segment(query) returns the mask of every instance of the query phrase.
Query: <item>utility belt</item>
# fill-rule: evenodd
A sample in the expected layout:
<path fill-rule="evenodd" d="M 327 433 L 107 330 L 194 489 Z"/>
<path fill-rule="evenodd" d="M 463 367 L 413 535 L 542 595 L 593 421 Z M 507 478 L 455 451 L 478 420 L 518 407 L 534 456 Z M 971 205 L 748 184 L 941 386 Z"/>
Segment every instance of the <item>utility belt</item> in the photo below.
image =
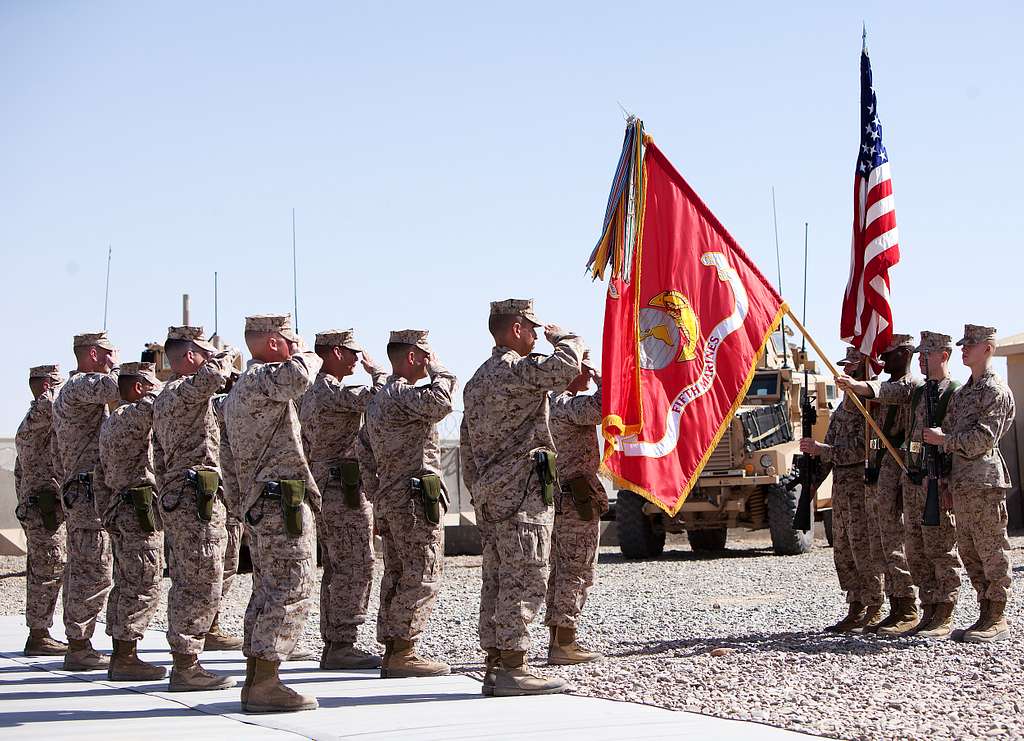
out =
<path fill-rule="evenodd" d="M 201 521 L 208 522 L 212 521 L 215 500 L 222 492 L 220 476 L 217 471 L 188 469 L 184 475 L 184 484 L 175 492 L 167 492 L 160 496 L 160 505 L 164 512 L 170 513 L 176 510 L 180 505 L 184 490 L 187 486 L 192 489 L 196 504 L 197 516 Z"/>
<path fill-rule="evenodd" d="M 278 480 L 265 482 L 263 489 L 256 502 L 245 514 L 245 519 L 250 525 L 255 526 L 261 522 L 265 514 L 266 501 L 276 501 L 280 506 L 287 534 L 296 538 L 303 534 L 303 520 L 302 509 L 306 491 L 306 481 L 301 480 Z"/>
<path fill-rule="evenodd" d="M 79 472 L 63 485 L 61 496 L 66 510 L 71 510 L 82 497 L 90 504 L 93 500 L 93 485 L 92 472 Z"/>
<path fill-rule="evenodd" d="M 434 525 L 440 524 L 442 516 L 449 509 L 450 501 L 441 478 L 437 474 L 428 473 L 410 479 L 411 496 L 415 499 L 419 499 L 423 507 L 427 521 Z"/>
<path fill-rule="evenodd" d="M 571 497 L 575 509 L 580 520 L 590 522 L 594 517 L 594 497 L 591 485 L 587 478 L 582 475 L 571 479 L 562 484 L 560 492 L 563 498 L 567 496 Z M 559 504 L 561 508 L 562 499 Z"/>
<path fill-rule="evenodd" d="M 17 506 L 15 510 L 15 515 L 20 522 L 25 522 L 28 517 L 28 507 L 33 506 L 39 510 L 42 522 L 45 529 L 50 532 L 56 531 L 60 525 L 57 510 L 58 492 L 52 488 L 43 488 L 36 493 L 28 496 L 25 501 Z"/>
<path fill-rule="evenodd" d="M 126 489 L 119 494 L 122 502 L 131 505 L 137 518 L 140 529 L 146 533 L 156 532 L 156 514 L 154 506 L 155 494 L 152 486 L 146 485 Z"/>
<path fill-rule="evenodd" d="M 521 499 L 516 506 L 503 516 L 493 519 L 487 517 L 485 508 L 481 510 L 481 515 L 485 521 L 492 523 L 504 522 L 512 518 L 521 510 L 531 490 L 531 485 L 535 477 L 541 485 L 541 495 L 545 506 L 552 506 L 554 502 L 554 497 L 557 486 L 556 453 L 552 451 L 541 449 L 532 451 L 532 467 L 526 481 Z"/>
<path fill-rule="evenodd" d="M 342 459 L 335 465 L 330 466 L 328 470 L 328 482 L 335 480 L 340 482 L 345 505 L 351 509 L 359 509 L 362 505 L 360 493 L 361 485 L 361 473 L 358 461 L 354 459 Z"/>

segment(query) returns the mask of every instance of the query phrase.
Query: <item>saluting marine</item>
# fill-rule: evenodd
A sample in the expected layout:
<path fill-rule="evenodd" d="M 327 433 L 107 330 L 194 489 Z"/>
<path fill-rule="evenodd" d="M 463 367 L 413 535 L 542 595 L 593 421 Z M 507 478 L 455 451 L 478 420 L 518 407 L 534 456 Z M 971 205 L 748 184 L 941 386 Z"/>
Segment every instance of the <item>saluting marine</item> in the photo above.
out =
<path fill-rule="evenodd" d="M 323 567 L 320 594 L 320 630 L 324 645 L 320 663 L 321 669 L 355 669 L 380 667 L 380 657 L 355 647 L 359 626 L 365 622 L 373 573 L 373 511 L 364 492 L 355 447 L 364 412 L 374 395 L 384 384 L 387 375 L 357 343 L 352 329 L 323 331 L 316 335 L 314 350 L 324 363 L 314 383 L 301 399 L 299 416 L 304 448 L 323 500 L 322 512 L 315 513 Z M 359 361 L 372 378 L 372 386 L 344 385 L 341 380 L 351 375 Z"/>
<path fill-rule="evenodd" d="M 582 649 L 576 641 L 577 624 L 594 580 L 594 569 L 600 537 L 600 518 L 608 509 L 607 495 L 597 475 L 601 463 L 595 428 L 601 423 L 601 385 L 599 372 L 589 364 L 585 352 L 582 370 L 569 384 L 563 393 L 550 393 L 550 427 L 557 454 L 557 472 L 561 486 L 556 498 L 550 560 L 550 572 L 547 586 L 545 620 L 550 630 L 548 661 L 554 665 L 578 664 L 603 658 L 599 653 Z M 596 394 L 584 394 L 592 380 L 597 384 Z"/>
<path fill-rule="evenodd" d="M 219 493 L 221 483 L 219 455 L 220 434 L 211 399 L 224 387 L 234 365 L 236 351 L 220 352 L 204 337 L 202 327 L 169 326 L 164 349 L 174 375 L 155 400 L 153 418 L 154 457 L 162 517 L 170 548 L 168 610 L 167 638 L 174 661 L 169 682 L 170 691 L 198 691 L 230 688 L 236 683 L 232 678 L 206 670 L 198 660 L 204 648 L 214 650 L 240 647 L 240 640 L 210 635 L 219 608 L 227 534 L 225 506 Z"/>
<path fill-rule="evenodd" d="M 155 374 L 154 363 L 122 363 L 118 383 L 122 402 L 103 423 L 99 435 L 99 461 L 93 481 L 95 506 L 110 537 L 113 556 L 113 587 L 108 598 L 106 631 L 113 639 L 113 651 L 108 668 L 108 679 L 115 681 L 150 681 L 164 678 L 164 667 L 142 661 L 137 655 L 137 647 L 159 605 L 164 564 L 164 537 L 156 501 L 152 441 L 153 402 L 162 387 Z"/>
<path fill-rule="evenodd" d="M 425 330 L 403 330 L 391 332 L 387 351 L 393 370 L 385 385 L 374 395 L 366 410 L 364 425 L 358 436 L 359 459 L 365 488 L 373 503 L 375 526 L 384 546 L 384 570 L 377 626 L 378 640 L 386 646 L 380 676 L 387 678 L 450 674 L 449 665 L 419 656 L 415 645 L 433 609 L 437 597 L 444 564 L 444 528 L 442 522 L 446 506 L 441 477 L 440 445 L 436 425 L 450 413 L 457 378 L 433 355 Z M 429 384 L 415 385 L 429 375 Z"/>
<path fill-rule="evenodd" d="M 97 617 L 103 608 L 112 585 L 112 559 L 109 538 L 96 513 L 92 494 L 93 473 L 99 460 L 99 429 L 109 413 L 108 404 L 119 403 L 117 352 L 104 331 L 76 335 L 73 342 L 78 368 L 60 389 L 53 406 L 53 421 L 62 472 L 62 493 L 67 525 L 68 562 L 65 570 L 64 623 L 69 645 L 63 668 L 70 671 L 85 671 L 106 667 L 109 662 L 108 657 L 94 650 L 91 643 Z"/>
<path fill-rule="evenodd" d="M 60 503 L 60 469 L 52 420 L 54 399 L 63 381 L 58 365 L 44 365 L 30 368 L 29 385 L 33 400 L 15 435 L 16 458 L 14 471 L 17 506 L 15 511 L 26 537 L 26 604 L 25 617 L 29 633 L 24 652 L 28 657 L 65 655 L 68 645 L 53 638 L 49 634 L 59 593 L 62 586 L 67 556 L 66 533 L 63 510 Z"/>
<path fill-rule="evenodd" d="M 320 508 L 320 494 L 302 448 L 297 403 L 314 381 L 323 361 L 313 352 L 306 351 L 300 337 L 293 331 L 290 315 L 260 315 L 245 318 L 245 341 L 254 359 L 233 386 L 222 407 L 228 443 L 234 461 L 238 492 L 228 500 L 244 520 L 254 564 L 254 588 L 245 616 L 243 652 L 247 658 L 246 678 L 241 692 L 242 710 L 253 713 L 310 710 L 319 706 L 315 698 L 297 693 L 280 682 L 279 664 L 289 658 L 301 634 L 312 605 L 311 595 L 315 570 L 315 525 L 312 510 Z"/>
<path fill-rule="evenodd" d="M 491 302 L 488 328 L 495 342 L 491 357 L 480 366 L 464 391 L 465 408 L 460 437 L 463 473 L 472 496 L 483 549 L 479 632 L 481 646 L 486 654 L 484 695 L 507 696 L 565 692 L 569 685 L 561 678 L 543 676 L 530 669 L 526 658 L 530 645 L 529 629 L 546 595 L 556 477 L 555 450 L 549 427 L 549 392 L 563 389 L 580 373 L 583 345 L 578 336 L 553 325 L 544 326 L 544 334 L 555 350 L 550 356 L 532 353 L 541 323 L 535 315 L 532 300 L 512 299 Z"/>

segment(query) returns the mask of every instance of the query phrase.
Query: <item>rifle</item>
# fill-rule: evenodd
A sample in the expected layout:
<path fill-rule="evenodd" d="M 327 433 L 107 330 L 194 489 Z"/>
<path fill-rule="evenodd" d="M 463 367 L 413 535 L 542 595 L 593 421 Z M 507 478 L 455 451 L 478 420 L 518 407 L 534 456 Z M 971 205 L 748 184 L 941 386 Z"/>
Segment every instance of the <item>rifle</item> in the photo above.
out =
<path fill-rule="evenodd" d="M 817 458 L 803 453 L 796 461 L 800 477 L 801 493 L 793 523 L 793 528 L 806 532 L 812 528 L 812 505 L 815 495 L 820 463 Z M 817 420 L 816 394 L 812 395 L 809 386 L 809 373 L 806 352 L 806 334 L 804 334 L 801 351 L 804 365 L 804 381 L 801 391 L 801 438 L 812 438 L 813 428 Z M 805 222 L 804 306 L 803 311 L 803 321 L 806 322 L 807 260 L 807 238 L 808 228 Z"/>
<path fill-rule="evenodd" d="M 922 525 L 933 527 L 940 525 L 940 509 L 939 484 L 941 460 L 939 452 L 936 446 L 932 444 L 923 444 L 923 459 L 926 472 L 927 491 Z M 938 386 L 939 382 L 928 377 L 928 356 L 924 354 L 924 368 L 926 376 L 924 393 L 925 401 L 925 428 L 935 427 L 935 415 L 940 403 Z"/>

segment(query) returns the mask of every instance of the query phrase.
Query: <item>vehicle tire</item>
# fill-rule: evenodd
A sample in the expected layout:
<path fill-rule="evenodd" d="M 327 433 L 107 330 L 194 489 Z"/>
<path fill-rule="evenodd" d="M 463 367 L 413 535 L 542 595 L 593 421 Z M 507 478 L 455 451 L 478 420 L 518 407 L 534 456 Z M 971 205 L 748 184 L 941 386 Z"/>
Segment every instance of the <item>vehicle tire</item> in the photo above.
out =
<path fill-rule="evenodd" d="M 834 546 L 833 537 L 833 514 L 831 509 L 830 509 L 823 512 L 823 523 L 827 542 L 830 547 Z"/>
<path fill-rule="evenodd" d="M 774 553 L 778 555 L 798 555 L 808 552 L 813 546 L 813 528 L 806 533 L 793 527 L 793 520 L 796 513 L 801 491 L 798 475 L 790 474 L 780 480 L 779 484 L 769 486 L 767 492 L 768 521 Z"/>
<path fill-rule="evenodd" d="M 634 492 L 623 490 L 618 492 L 616 508 L 616 524 L 620 550 L 626 559 L 645 559 L 658 557 L 664 552 L 665 532 L 655 518 L 644 513 L 643 508 L 645 500 Z"/>
<path fill-rule="evenodd" d="M 715 528 L 717 529 L 693 530 L 687 530 L 687 537 L 692 550 L 695 552 L 709 552 L 720 551 L 724 549 L 727 541 L 727 528 Z"/>

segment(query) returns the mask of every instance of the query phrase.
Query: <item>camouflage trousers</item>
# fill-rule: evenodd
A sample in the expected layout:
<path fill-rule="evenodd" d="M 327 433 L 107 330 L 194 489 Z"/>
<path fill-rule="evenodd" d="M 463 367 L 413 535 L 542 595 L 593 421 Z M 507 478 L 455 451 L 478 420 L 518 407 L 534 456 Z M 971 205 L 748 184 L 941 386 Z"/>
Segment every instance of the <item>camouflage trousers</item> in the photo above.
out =
<path fill-rule="evenodd" d="M 957 542 L 961 559 L 979 598 L 1002 602 L 1008 601 L 1011 588 L 1011 568 L 1007 533 L 1008 517 L 1006 501 L 1006 491 L 1002 489 L 982 488 L 971 489 L 953 488 L 953 498 L 956 521 Z"/>
<path fill-rule="evenodd" d="M 530 648 L 529 628 L 545 599 L 551 541 L 552 525 L 547 523 L 528 523 L 511 519 L 499 522 L 487 522 L 478 507 L 477 515 L 482 547 L 482 580 L 479 625 L 480 647 L 524 652 Z"/>
<path fill-rule="evenodd" d="M 866 486 L 865 494 L 874 528 L 873 540 L 877 543 L 880 552 L 878 556 L 885 565 L 885 594 L 892 598 L 915 598 L 914 582 L 908 563 L 905 545 L 904 494 L 901 482 L 902 470 L 887 453 L 881 464 L 877 486 Z"/>
<path fill-rule="evenodd" d="M 229 514 L 226 518 L 226 537 L 223 561 L 223 574 L 221 592 L 221 603 L 229 593 L 238 572 L 243 529 L 243 523 Z"/>
<path fill-rule="evenodd" d="M 43 526 L 40 514 L 32 508 L 21 525 L 26 535 L 26 604 L 25 613 L 26 625 L 31 629 L 47 629 L 52 626 L 57 599 L 62 586 L 67 558 L 66 527 L 63 523 L 54 531 L 49 531 Z"/>
<path fill-rule="evenodd" d="M 162 529 L 150 534 L 141 530 L 134 509 L 129 506 L 120 506 L 109 529 L 113 559 L 113 587 L 108 598 L 106 614 L 106 631 L 113 639 L 128 641 L 141 640 L 159 605 L 164 564 L 164 539 Z"/>
<path fill-rule="evenodd" d="M 840 588 L 846 592 L 847 602 L 860 602 L 867 605 L 880 605 L 884 599 L 884 562 L 870 548 L 873 526 L 870 520 L 866 499 L 862 465 L 858 464 L 847 466 L 835 466 L 833 470 L 833 486 L 832 499 L 834 546 L 833 553 Z"/>
<path fill-rule="evenodd" d="M 211 522 L 206 522 L 198 517 L 195 498 L 187 493 L 179 498 L 177 507 L 170 512 L 161 512 L 164 528 L 169 545 L 169 572 L 171 580 L 167 611 L 168 628 L 166 633 L 170 650 L 175 653 L 197 655 L 202 652 L 206 636 L 220 607 L 225 551 L 227 536 L 225 527 L 226 511 L 222 502 L 215 500 Z"/>
<path fill-rule="evenodd" d="M 904 475 L 903 482 L 907 554 L 912 573 L 919 590 L 921 604 L 956 603 L 962 581 L 959 574 L 960 561 L 957 552 L 957 534 L 953 512 L 941 509 L 939 526 L 922 526 L 927 490 L 926 485 L 913 483 Z"/>
<path fill-rule="evenodd" d="M 322 489 L 322 510 L 316 518 L 323 570 L 320 593 L 320 626 L 321 636 L 325 642 L 355 643 L 358 629 L 366 620 L 374 566 L 372 508 L 361 493 L 359 508 L 350 508 L 345 504 L 339 482 L 332 481 Z"/>
<path fill-rule="evenodd" d="M 112 586 L 112 559 L 109 536 L 106 531 L 98 527 L 81 527 L 70 522 L 67 534 L 67 564 L 65 568 L 63 604 L 64 608 L 64 623 L 67 638 L 71 640 L 88 640 L 93 635 L 97 618 L 103 609 Z"/>
<path fill-rule="evenodd" d="M 545 624 L 549 626 L 575 627 L 594 581 L 594 569 L 600 536 L 600 521 L 596 506 L 590 520 L 581 520 L 570 496 L 563 495 L 555 514 L 551 540 L 548 583 L 546 593 Z"/>
<path fill-rule="evenodd" d="M 256 524 L 245 523 L 253 566 L 253 589 L 244 617 L 243 653 L 246 657 L 275 662 L 286 661 L 301 636 L 313 604 L 312 593 L 315 571 L 315 522 L 308 503 L 303 506 L 302 535 L 292 536 L 287 533 L 280 507 L 274 502 L 268 502 L 261 520 Z"/>
<path fill-rule="evenodd" d="M 381 642 L 396 639 L 415 641 L 422 633 L 436 602 L 444 566 L 444 529 L 442 524 L 435 525 L 426 520 L 417 502 L 409 510 L 384 512 L 375 517 L 376 530 L 383 542 L 384 571 L 380 589 L 380 605 L 377 624 L 377 639 Z"/>

